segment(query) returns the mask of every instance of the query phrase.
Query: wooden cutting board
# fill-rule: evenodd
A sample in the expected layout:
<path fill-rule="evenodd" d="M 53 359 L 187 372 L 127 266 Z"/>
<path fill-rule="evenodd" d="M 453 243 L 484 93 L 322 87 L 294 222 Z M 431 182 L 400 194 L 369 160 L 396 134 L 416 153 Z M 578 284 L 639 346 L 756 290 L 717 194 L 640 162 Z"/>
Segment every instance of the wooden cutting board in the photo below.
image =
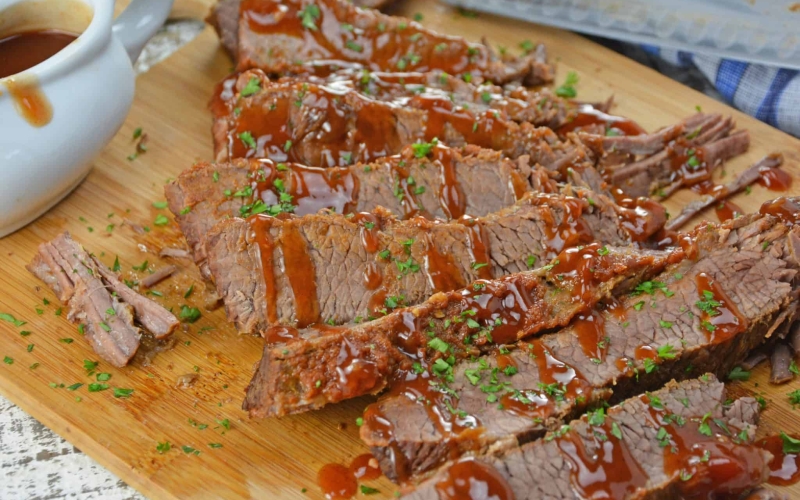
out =
<path fill-rule="evenodd" d="M 148 367 L 140 358 L 131 366 L 119 370 L 101 362 L 97 371 L 111 373 L 110 387 L 135 389 L 130 399 L 115 399 L 111 390 L 89 393 L 86 386 L 95 380 L 84 370 L 84 360 L 99 360 L 69 321 L 50 291 L 24 269 L 39 244 L 66 230 L 109 265 L 118 256 L 126 275 L 136 277 L 132 267 L 147 261 L 156 269 L 170 263 L 157 255 L 161 245 L 182 245 L 177 225 L 155 226 L 155 216 L 168 213 L 151 205 L 164 198 L 162 185 L 196 160 L 211 159 L 210 116 L 205 106 L 213 87 L 233 66 L 208 28 L 197 39 L 138 79 L 134 108 L 119 133 L 99 157 L 91 174 L 71 195 L 42 218 L 0 242 L 0 310 L 28 323 L 18 328 L 0 320 L 0 357 L 13 358 L 13 364 L 0 363 L 0 392 L 147 496 L 158 498 L 321 498 L 315 479 L 320 466 L 330 462 L 346 463 L 368 449 L 358 440 L 355 420 L 371 399 L 363 398 L 293 417 L 253 421 L 240 408 L 243 392 L 263 346 L 258 338 L 239 336 L 225 321 L 222 311 L 204 312 L 201 319 L 176 335 L 175 348 L 156 355 Z M 408 16 L 421 12 L 425 26 L 516 50 L 522 40 L 544 41 L 557 64 L 559 82 L 570 69 L 579 72 L 579 99 L 593 101 L 615 95 L 617 113 L 631 117 L 650 130 L 676 121 L 702 107 L 704 111 L 730 113 L 752 134 L 751 151 L 726 165 L 728 178 L 772 150 L 786 154 L 786 169 L 796 176 L 800 173 L 800 142 L 574 34 L 489 16 L 467 17 L 435 2 L 407 0 L 396 10 Z M 800 387 L 800 380 L 780 387 L 767 384 L 767 366 L 760 366 L 749 381 L 736 386 L 763 395 L 769 402 L 762 418 L 762 432 L 800 431 L 800 423 L 785 394 Z M 156 287 L 165 297 L 156 299 L 171 308 L 186 304 L 203 308 L 203 286 L 192 264 L 178 260 L 180 275 Z M 749 212 L 776 194 L 756 186 L 750 195 L 736 196 L 735 202 Z M 206 0 L 188 0 L 175 6 L 177 14 L 200 17 L 206 13 Z M 133 131 L 140 126 L 148 136 L 148 151 L 133 161 L 125 159 L 134 151 Z M 389 498 L 397 488 L 385 479 L 367 483 Z M 674 214 L 693 195 L 683 191 L 666 203 Z M 197 383 L 189 389 L 176 389 L 177 376 L 197 373 Z M 124 218 L 152 229 L 142 237 L 122 222 Z M 160 455 L 157 442 L 170 441 L 173 449 Z M 59 386 L 85 383 L 75 392 Z M 186 299 L 183 295 L 194 281 L 196 290 Z M 201 451 L 197 454 L 183 452 L 182 445 Z M 790 192 L 800 194 L 800 181 Z M 229 429 L 218 423 L 227 419 Z M 800 486 L 791 491 L 800 496 Z"/>

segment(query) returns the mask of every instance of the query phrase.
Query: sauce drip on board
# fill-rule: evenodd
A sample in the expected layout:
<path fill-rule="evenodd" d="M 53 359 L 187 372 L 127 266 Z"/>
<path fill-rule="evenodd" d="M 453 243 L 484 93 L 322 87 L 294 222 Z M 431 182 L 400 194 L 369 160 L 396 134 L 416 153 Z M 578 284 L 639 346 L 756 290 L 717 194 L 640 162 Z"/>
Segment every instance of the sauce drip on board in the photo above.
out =
<path fill-rule="evenodd" d="M 435 487 L 440 499 L 445 500 L 515 500 L 515 494 L 506 480 L 496 469 L 477 460 L 471 458 L 461 459 L 461 460 L 446 468 L 446 473 L 443 479 L 436 483 Z"/>
<path fill-rule="evenodd" d="M 770 473 L 768 483 L 773 485 L 786 486 L 797 483 L 800 479 L 800 453 L 785 451 L 784 446 L 784 438 L 780 435 L 772 435 L 756 441 L 756 445 L 769 452 L 774 456 L 769 465 Z M 796 440 L 798 436 L 789 436 Z"/>
<path fill-rule="evenodd" d="M 37 78 L 31 74 L 24 74 L 7 79 L 5 83 L 15 109 L 22 118 L 31 125 L 35 127 L 43 127 L 51 122 L 53 115 L 53 108 L 48 98 L 42 91 L 39 86 Z"/>
<path fill-rule="evenodd" d="M 346 500 L 355 496 L 358 490 L 358 482 L 362 480 L 373 480 L 381 477 L 381 471 L 378 462 L 370 453 L 355 456 L 349 467 L 334 463 L 326 464 L 318 471 L 317 482 L 326 499 L 333 500 Z"/>
<path fill-rule="evenodd" d="M 715 206 L 716 214 L 720 222 L 723 222 L 734 218 L 744 213 L 744 212 L 739 206 L 732 202 L 728 200 L 723 200 Z"/>
<path fill-rule="evenodd" d="M 593 128 L 599 125 L 603 126 L 605 135 L 622 135 L 631 136 L 647 133 L 642 127 L 632 120 L 620 116 L 610 115 L 599 110 L 588 104 L 583 104 L 579 108 L 577 113 L 574 118 L 558 128 L 556 132 L 560 135 L 564 135 L 570 132 L 576 132 L 588 128 Z"/>
<path fill-rule="evenodd" d="M 79 35 L 49 28 L 48 30 L 27 31 L 10 35 L 0 39 L 0 78 L 6 77 L 20 73 L 50 58 L 75 40 Z"/>
<path fill-rule="evenodd" d="M 701 310 L 700 322 L 701 328 L 706 334 L 711 342 L 716 343 L 723 342 L 744 331 L 748 325 L 747 320 L 738 310 L 735 304 L 715 281 L 705 273 L 699 273 L 696 279 L 699 298 L 695 305 Z"/>

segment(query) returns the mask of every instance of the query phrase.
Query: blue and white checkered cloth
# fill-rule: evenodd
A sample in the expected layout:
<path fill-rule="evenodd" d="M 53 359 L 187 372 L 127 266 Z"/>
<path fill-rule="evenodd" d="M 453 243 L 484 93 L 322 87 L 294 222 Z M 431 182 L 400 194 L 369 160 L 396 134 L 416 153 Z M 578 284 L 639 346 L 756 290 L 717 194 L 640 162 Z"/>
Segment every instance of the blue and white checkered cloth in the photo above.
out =
<path fill-rule="evenodd" d="M 766 66 L 673 50 L 647 45 L 641 45 L 644 50 L 680 67 L 696 67 L 712 83 L 727 102 L 740 110 L 790 134 L 800 138 L 800 73 L 796 70 Z"/>

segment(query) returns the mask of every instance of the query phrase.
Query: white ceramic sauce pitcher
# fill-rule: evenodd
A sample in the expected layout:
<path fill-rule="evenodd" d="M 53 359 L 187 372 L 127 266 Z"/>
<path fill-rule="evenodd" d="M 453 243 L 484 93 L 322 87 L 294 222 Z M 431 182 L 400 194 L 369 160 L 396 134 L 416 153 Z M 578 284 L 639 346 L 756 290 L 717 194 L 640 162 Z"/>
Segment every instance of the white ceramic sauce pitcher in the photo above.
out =
<path fill-rule="evenodd" d="M 0 79 L 0 237 L 7 235 L 37 218 L 74 189 L 89 172 L 94 158 L 119 130 L 132 104 L 135 81 L 132 65 L 146 43 L 165 21 L 171 9 L 172 0 L 133 0 L 124 12 L 114 21 L 114 0 L 0 0 L 0 38 L 22 31 L 52 29 L 81 33 L 79 37 L 62 50 L 43 62 L 21 73 Z M 51 115 L 38 123 L 23 112 L 24 104 L 21 95 L 51 107 Z"/>

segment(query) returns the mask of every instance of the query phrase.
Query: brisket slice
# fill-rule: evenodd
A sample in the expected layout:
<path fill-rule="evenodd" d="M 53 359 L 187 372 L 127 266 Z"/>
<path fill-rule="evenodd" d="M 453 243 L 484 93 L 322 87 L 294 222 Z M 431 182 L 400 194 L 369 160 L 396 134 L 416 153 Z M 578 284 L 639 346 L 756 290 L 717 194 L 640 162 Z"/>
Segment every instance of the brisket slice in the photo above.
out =
<path fill-rule="evenodd" d="M 482 218 L 464 218 L 457 222 L 432 221 L 419 217 L 401 222 L 384 210 L 347 216 L 323 213 L 299 217 L 283 214 L 279 217 L 256 215 L 247 220 L 236 218 L 220 222 L 208 234 L 206 241 L 207 261 L 229 318 L 241 332 L 257 332 L 277 323 L 301 327 L 320 322 L 335 324 L 382 315 L 386 308 L 418 304 L 436 292 L 459 289 L 476 279 L 497 277 L 534 268 L 537 263 L 549 260 L 567 247 L 599 241 L 618 246 L 628 245 L 633 241 L 618 218 L 619 208 L 603 196 L 577 189 L 574 197 L 558 194 L 528 194 L 516 204 Z"/>
<path fill-rule="evenodd" d="M 300 331 L 278 325 L 267 331 L 264 355 L 248 388 L 244 406 L 254 417 L 279 416 L 318 408 L 326 404 L 378 392 L 417 367 L 451 370 L 449 365 L 546 330 L 566 325 L 575 316 L 604 298 L 608 298 L 657 273 L 672 259 L 682 259 L 682 250 L 673 253 L 611 248 L 595 243 L 562 252 L 552 264 L 537 270 L 513 274 L 497 280 L 477 280 L 467 288 L 447 293 L 438 293 L 421 305 L 397 311 L 375 321 L 339 327 L 316 326 Z"/>
<path fill-rule="evenodd" d="M 601 409 L 575 420 L 541 440 L 519 446 L 511 446 L 479 457 L 463 459 L 449 464 L 411 491 L 405 498 L 420 500 L 431 500 L 457 498 L 478 498 L 469 489 L 474 484 L 485 486 L 483 498 L 517 499 L 629 498 L 644 499 L 729 497 L 736 498 L 768 480 L 770 472 L 769 465 L 773 455 L 754 444 L 759 409 L 756 400 L 747 396 L 728 403 L 724 385 L 709 374 L 679 383 L 669 382 L 665 388 L 645 396 L 634 397 L 606 410 Z"/>
<path fill-rule="evenodd" d="M 448 98 L 422 94 L 398 101 L 382 101 L 356 88 L 333 85 L 321 85 L 298 78 L 286 78 L 271 82 L 259 69 L 241 74 L 235 82 L 224 84 L 210 105 L 214 116 L 213 134 L 217 161 L 243 157 L 267 157 L 275 161 L 295 162 L 318 167 L 346 166 L 356 162 L 368 162 L 400 152 L 402 147 L 418 142 L 430 142 L 437 139 L 451 146 L 461 146 L 468 143 L 500 151 L 513 159 L 528 154 L 532 162 L 548 167 L 561 159 L 569 158 L 569 163 L 579 164 L 589 157 L 581 144 L 559 139 L 552 129 L 511 121 L 505 113 L 492 109 L 476 112 L 466 106 L 458 106 Z"/>
<path fill-rule="evenodd" d="M 243 0 L 239 7 L 236 59 L 238 69 L 259 68 L 273 74 L 329 71 L 346 64 L 357 65 L 373 71 L 409 71 L 422 72 L 438 69 L 453 75 L 483 79 L 501 84 L 514 81 L 530 85 L 539 85 L 553 81 L 553 69 L 547 62 L 543 47 L 521 57 L 498 56 L 487 45 L 468 42 L 459 37 L 440 35 L 408 19 L 384 15 L 374 10 L 363 10 L 344 0 Z M 229 29 L 223 32 L 223 37 L 232 39 Z M 226 27 L 232 25 L 225 16 Z"/>
<path fill-rule="evenodd" d="M 554 192 L 559 188 L 550 180 L 546 170 L 529 166 L 524 156 L 516 160 L 505 159 L 499 152 L 471 146 L 453 149 L 437 143 L 426 156 L 408 145 L 399 155 L 364 164 L 324 169 L 294 164 L 277 164 L 269 160 L 236 160 L 226 163 L 200 163 L 184 171 L 164 189 L 170 207 L 199 265 L 204 269 L 205 251 L 203 244 L 206 233 L 219 221 L 231 217 L 242 217 L 261 212 L 275 214 L 279 211 L 289 211 L 300 216 L 315 213 L 326 207 L 341 214 L 375 210 L 380 205 L 405 218 L 419 214 L 428 218 L 457 219 L 464 215 L 483 216 L 511 205 L 529 191 Z M 292 200 L 281 204 L 280 198 L 282 193 L 288 193 Z"/>
<path fill-rule="evenodd" d="M 675 264 L 649 283 L 642 283 L 634 293 L 607 310 L 586 315 L 567 328 L 509 348 L 509 353 L 455 364 L 452 376 L 441 377 L 424 370 L 418 376 L 410 371 L 405 382 L 394 385 L 389 393 L 366 410 L 361 434 L 388 477 L 401 479 L 424 472 L 451 458 L 506 443 L 527 442 L 573 418 L 586 407 L 606 400 L 615 401 L 659 387 L 671 378 L 681 379 L 705 370 L 723 376 L 774 331 L 791 322 L 796 312 L 797 290 L 793 283 L 798 265 L 790 248 L 792 237 L 800 233 L 800 227 L 790 228 L 774 217 L 753 215 L 697 229 L 692 252 L 697 256 Z"/>
<path fill-rule="evenodd" d="M 238 49 L 239 9 L 241 0 L 219 0 L 211 9 L 206 21 L 213 26 L 217 33 L 223 46 L 234 59 L 237 59 Z M 393 0 L 353 0 L 353 4 L 358 7 L 378 9 L 392 3 Z"/>
<path fill-rule="evenodd" d="M 578 111 L 586 109 L 555 95 L 551 90 L 544 88 L 534 90 L 521 86 L 510 88 L 501 87 L 488 82 L 466 81 L 438 70 L 424 73 L 412 72 L 372 72 L 360 69 L 343 69 L 322 77 L 304 75 L 283 78 L 277 82 L 301 81 L 318 85 L 342 92 L 354 90 L 373 99 L 402 106 L 409 103 L 419 106 L 421 100 L 434 101 L 451 101 L 451 107 L 468 109 L 474 114 L 479 115 L 488 111 L 497 112 L 505 118 L 517 122 L 528 122 L 537 126 L 543 126 L 553 129 L 566 130 L 580 123 Z M 217 85 L 212 103 L 232 110 L 238 105 L 233 90 L 238 85 L 246 84 L 255 78 L 255 82 L 265 83 L 263 71 L 250 70 L 231 75 Z M 639 138 L 631 140 L 655 145 L 656 139 Z M 616 143 L 610 137 L 603 142 Z M 596 111 L 592 107 L 589 112 Z"/>
<path fill-rule="evenodd" d="M 116 275 L 94 257 L 88 253 L 65 232 L 50 242 L 41 244 L 36 255 L 28 266 L 28 270 L 50 286 L 60 300 L 69 306 L 68 318 L 73 322 L 85 325 L 85 335 L 95 351 L 104 359 L 115 366 L 125 366 L 138 349 L 141 334 L 134 324 L 134 320 L 152 332 L 159 339 L 172 332 L 179 324 L 178 320 L 161 306 L 136 293 L 123 284 Z"/>

